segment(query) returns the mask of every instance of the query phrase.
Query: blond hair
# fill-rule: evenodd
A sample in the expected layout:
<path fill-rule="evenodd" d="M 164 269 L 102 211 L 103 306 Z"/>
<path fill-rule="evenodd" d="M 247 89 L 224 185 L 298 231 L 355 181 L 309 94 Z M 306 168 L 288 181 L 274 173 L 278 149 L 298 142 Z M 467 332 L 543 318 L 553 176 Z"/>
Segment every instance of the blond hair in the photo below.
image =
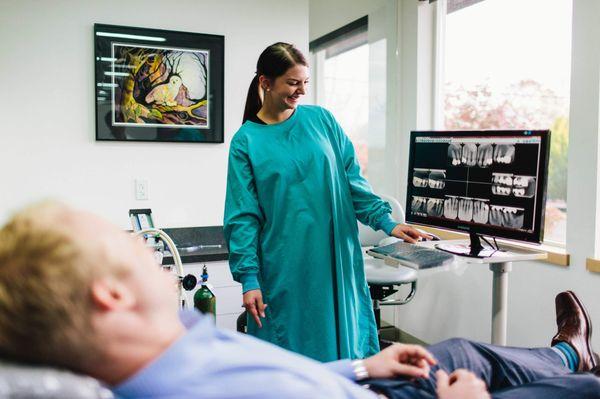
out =
<path fill-rule="evenodd" d="M 14 215 L 0 231 L 0 356 L 24 362 L 58 365 L 78 370 L 86 357 L 94 356 L 94 346 L 90 336 L 91 324 L 90 314 L 92 305 L 90 291 L 94 265 L 87 251 L 66 223 L 70 209 L 59 202 L 47 201 L 27 208 Z"/>

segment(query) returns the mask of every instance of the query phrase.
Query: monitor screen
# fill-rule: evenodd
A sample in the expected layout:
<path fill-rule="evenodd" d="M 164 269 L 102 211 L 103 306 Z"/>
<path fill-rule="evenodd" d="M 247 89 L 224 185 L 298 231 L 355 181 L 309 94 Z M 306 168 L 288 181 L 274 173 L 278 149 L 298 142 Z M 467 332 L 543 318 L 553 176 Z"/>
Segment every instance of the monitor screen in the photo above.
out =
<path fill-rule="evenodd" d="M 543 238 L 544 215 L 549 151 L 550 132 L 546 130 L 517 130 L 509 131 L 411 131 L 407 195 L 407 221 L 412 223 L 529 242 L 540 242 Z"/>

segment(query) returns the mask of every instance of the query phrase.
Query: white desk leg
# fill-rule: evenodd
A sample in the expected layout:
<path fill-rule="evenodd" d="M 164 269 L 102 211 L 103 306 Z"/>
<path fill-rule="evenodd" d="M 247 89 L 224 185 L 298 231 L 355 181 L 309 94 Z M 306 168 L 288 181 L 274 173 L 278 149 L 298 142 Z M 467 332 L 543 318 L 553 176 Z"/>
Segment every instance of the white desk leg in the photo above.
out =
<path fill-rule="evenodd" d="M 492 312 L 492 322 L 491 343 L 495 345 L 506 345 L 507 335 L 507 309 L 508 287 L 508 272 L 510 272 L 512 268 L 512 262 L 504 262 L 490 264 L 490 269 L 493 273 Z"/>

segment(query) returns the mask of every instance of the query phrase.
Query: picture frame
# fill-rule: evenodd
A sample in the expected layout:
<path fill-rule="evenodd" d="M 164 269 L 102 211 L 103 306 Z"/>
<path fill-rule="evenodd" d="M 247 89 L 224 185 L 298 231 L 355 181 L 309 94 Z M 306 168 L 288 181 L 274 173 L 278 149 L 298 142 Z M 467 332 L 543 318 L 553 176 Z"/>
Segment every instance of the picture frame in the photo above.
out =
<path fill-rule="evenodd" d="M 224 36 L 218 35 L 100 24 L 94 24 L 95 70 L 96 141 L 134 141 L 157 142 L 215 143 L 224 143 Z"/>

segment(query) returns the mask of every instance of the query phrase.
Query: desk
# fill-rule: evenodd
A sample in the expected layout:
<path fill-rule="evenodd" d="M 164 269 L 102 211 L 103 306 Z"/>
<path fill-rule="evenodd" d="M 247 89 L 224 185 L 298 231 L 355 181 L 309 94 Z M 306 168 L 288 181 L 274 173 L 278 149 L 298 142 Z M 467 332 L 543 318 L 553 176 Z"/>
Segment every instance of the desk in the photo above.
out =
<path fill-rule="evenodd" d="M 456 255 L 456 262 L 464 264 L 488 264 L 490 269 L 493 273 L 492 300 L 491 343 L 497 345 L 506 345 L 507 329 L 507 309 L 508 287 L 508 274 L 512 269 L 513 262 L 517 262 L 530 260 L 541 260 L 546 259 L 547 255 L 545 252 L 506 246 L 501 246 L 505 251 L 491 257 L 485 258 L 477 258 L 460 256 Z M 448 240 L 446 241 L 430 241 L 417 243 L 420 246 L 434 248 L 436 244 L 442 243 L 468 245 L 470 240 Z M 394 262 L 393 258 L 386 258 L 386 263 L 390 263 Z"/>

